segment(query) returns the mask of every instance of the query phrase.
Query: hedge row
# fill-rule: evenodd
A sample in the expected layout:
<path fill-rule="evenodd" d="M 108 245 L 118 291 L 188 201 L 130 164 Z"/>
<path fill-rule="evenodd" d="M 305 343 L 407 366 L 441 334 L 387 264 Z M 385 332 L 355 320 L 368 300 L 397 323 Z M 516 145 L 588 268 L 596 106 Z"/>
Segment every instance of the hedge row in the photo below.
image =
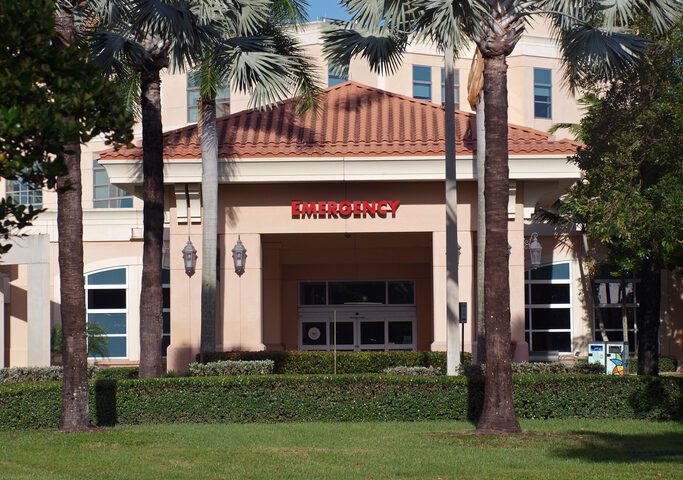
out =
<path fill-rule="evenodd" d="M 409 421 L 447 419 L 477 419 L 483 399 L 483 379 L 479 377 L 398 377 L 358 375 L 314 376 L 267 375 L 234 377 L 185 377 L 143 380 L 99 380 L 91 384 L 91 411 L 94 423 L 99 425 L 191 422 L 372 421 Z M 585 375 L 563 376 L 521 376 L 513 378 L 516 409 L 520 418 L 639 418 L 669 420 L 683 419 L 683 378 L 614 377 Z M 60 384 L 55 382 L 0 385 L 0 429 L 52 428 L 58 425 L 60 405 Z"/>
<path fill-rule="evenodd" d="M 386 368 L 405 366 L 435 367 L 442 372 L 446 372 L 446 357 L 444 352 L 418 351 L 367 351 L 363 352 L 337 352 L 337 361 L 336 370 L 338 374 L 349 374 L 382 373 Z M 334 370 L 334 353 L 329 351 L 256 351 L 254 352 L 217 352 L 208 354 L 206 358 L 207 362 L 223 360 L 273 360 L 275 374 L 332 374 Z M 471 363 L 471 354 L 464 354 L 463 362 Z"/>

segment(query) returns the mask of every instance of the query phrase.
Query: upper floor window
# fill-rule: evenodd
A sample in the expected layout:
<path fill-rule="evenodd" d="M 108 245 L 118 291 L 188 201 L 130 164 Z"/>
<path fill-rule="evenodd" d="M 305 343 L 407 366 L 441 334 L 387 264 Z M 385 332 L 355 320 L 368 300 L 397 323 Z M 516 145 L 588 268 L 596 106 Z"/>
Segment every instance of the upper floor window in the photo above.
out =
<path fill-rule="evenodd" d="M 31 205 L 35 208 L 42 208 L 42 189 L 27 182 L 24 182 L 20 180 L 6 180 L 6 197 L 11 199 L 15 204 Z"/>
<path fill-rule="evenodd" d="M 198 122 L 198 109 L 197 102 L 200 96 L 200 90 L 199 75 L 190 71 L 187 75 L 187 122 L 194 123 Z M 224 85 L 217 91 L 216 100 L 216 117 L 228 116 L 230 112 L 230 93 L 229 86 Z"/>
<path fill-rule="evenodd" d="M 550 119 L 552 116 L 552 85 L 551 81 L 552 77 L 552 73 L 550 69 L 534 68 L 534 116 L 537 118 L 541 118 Z"/>
<path fill-rule="evenodd" d="M 419 99 L 431 101 L 432 97 L 431 71 L 431 67 L 427 66 L 413 65 L 413 97 Z"/>
<path fill-rule="evenodd" d="M 105 169 L 94 159 L 93 166 L 93 208 L 133 208 L 133 197 L 125 191 L 111 184 Z"/>
<path fill-rule="evenodd" d="M 459 86 L 460 88 L 459 81 L 459 69 L 454 69 L 454 88 L 455 110 L 460 108 L 459 102 L 460 94 Z M 442 105 L 445 104 L 445 69 L 441 67 L 441 101 Z"/>
<path fill-rule="evenodd" d="M 331 87 L 348 81 L 348 73 L 340 74 L 335 71 L 335 66 L 330 64 L 328 67 L 328 86 Z"/>

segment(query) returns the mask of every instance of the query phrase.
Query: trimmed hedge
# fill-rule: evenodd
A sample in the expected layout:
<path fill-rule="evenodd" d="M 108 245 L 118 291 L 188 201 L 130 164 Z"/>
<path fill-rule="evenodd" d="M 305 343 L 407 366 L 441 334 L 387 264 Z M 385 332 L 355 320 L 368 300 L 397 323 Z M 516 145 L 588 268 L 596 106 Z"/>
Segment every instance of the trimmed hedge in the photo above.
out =
<path fill-rule="evenodd" d="M 273 368 L 273 360 L 267 360 L 239 361 L 226 360 L 206 363 L 193 363 L 189 365 L 188 372 L 190 376 L 224 376 L 247 375 L 263 375 L 272 374 Z"/>
<path fill-rule="evenodd" d="M 9 383 L 35 381 L 62 381 L 63 369 L 61 366 L 48 366 L 46 367 L 22 367 L 0 368 L 0 384 L 5 383 Z M 100 368 L 96 366 L 88 365 L 88 378 L 93 379 L 99 377 Z"/>
<path fill-rule="evenodd" d="M 193 422 L 373 421 L 409 421 L 447 419 L 477 419 L 483 399 L 483 379 L 479 377 L 393 377 L 372 375 L 304 376 L 262 376 L 214 377 L 187 377 L 141 380 L 100 380 L 91 384 L 91 411 L 93 422 L 99 425 Z M 683 378 L 619 377 L 584 375 L 562 376 L 519 376 L 514 378 L 515 405 L 519 418 L 637 418 L 663 420 L 679 420 L 683 418 Z M 0 385 L 0 429 L 53 428 L 59 424 L 61 384 L 55 382 Z"/>
<path fill-rule="evenodd" d="M 444 352 L 418 351 L 367 351 L 363 352 L 337 352 L 337 374 L 350 374 L 381 373 L 387 368 L 403 366 L 410 367 L 416 366 L 425 367 L 434 367 L 442 372 L 446 372 L 446 356 Z M 206 361 L 211 362 L 221 360 L 272 360 L 274 364 L 273 374 L 332 374 L 334 370 L 334 353 L 329 351 L 270 351 L 234 352 L 219 352 L 211 353 L 206 356 Z M 471 363 L 471 355 L 463 358 L 464 363 Z"/>

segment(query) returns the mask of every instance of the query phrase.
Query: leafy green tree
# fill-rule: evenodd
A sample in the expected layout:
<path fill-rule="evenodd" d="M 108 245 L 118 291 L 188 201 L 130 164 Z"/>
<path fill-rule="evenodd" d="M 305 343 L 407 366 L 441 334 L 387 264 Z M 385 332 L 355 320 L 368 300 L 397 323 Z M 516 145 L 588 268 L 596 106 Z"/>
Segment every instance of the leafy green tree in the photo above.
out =
<path fill-rule="evenodd" d="M 683 26 L 680 22 L 668 32 L 660 35 L 641 20 L 639 28 L 653 43 L 645 60 L 611 83 L 590 109 L 580 124 L 581 138 L 585 145 L 571 160 L 584 172 L 583 178 L 573 186 L 561 204 L 560 212 L 569 217 L 582 219 L 586 234 L 604 246 L 614 274 L 624 277 L 636 275 L 641 279 L 639 297 L 641 307 L 638 317 L 638 374 L 658 375 L 659 308 L 661 295 L 660 270 L 683 266 L 683 61 Z"/>
<path fill-rule="evenodd" d="M 40 187 L 45 184 L 57 189 L 58 205 L 59 256 L 64 376 L 60 428 L 67 430 L 77 430 L 89 427 L 88 403 L 86 326 L 83 275 L 82 219 L 80 168 L 80 145 L 99 135 L 104 135 L 108 141 L 129 142 L 132 138 L 132 120 L 114 87 L 103 78 L 102 71 L 88 61 L 87 51 L 77 45 L 74 12 L 80 2 L 41 0 L 20 1 L 0 0 L 0 43 L 3 53 L 0 58 L 0 88 L 0 168 L 6 178 L 16 177 Z M 22 215 L 15 215 L 16 226 L 21 226 Z"/>
<path fill-rule="evenodd" d="M 396 70 L 411 36 L 431 38 L 438 46 L 452 45 L 457 50 L 467 38 L 476 44 L 484 59 L 485 163 L 485 193 L 486 227 L 485 269 L 486 393 L 483 409 L 477 429 L 481 433 L 506 433 L 519 431 L 512 395 L 511 344 L 507 202 L 509 185 L 508 139 L 507 56 L 513 52 L 530 19 L 544 17 L 549 19 L 562 54 L 570 84 L 575 85 L 587 77 L 609 81 L 635 62 L 648 49 L 645 40 L 623 28 L 637 15 L 647 13 L 660 32 L 680 16 L 681 4 L 678 0 L 631 0 L 609 3 L 598 0 L 550 0 L 530 1 L 506 0 L 342 0 L 351 14 L 350 22 L 336 22 L 324 33 L 326 54 L 338 64 L 345 65 L 354 56 L 364 57 L 376 71 Z M 447 262 L 457 262 L 457 249 L 449 249 Z"/>

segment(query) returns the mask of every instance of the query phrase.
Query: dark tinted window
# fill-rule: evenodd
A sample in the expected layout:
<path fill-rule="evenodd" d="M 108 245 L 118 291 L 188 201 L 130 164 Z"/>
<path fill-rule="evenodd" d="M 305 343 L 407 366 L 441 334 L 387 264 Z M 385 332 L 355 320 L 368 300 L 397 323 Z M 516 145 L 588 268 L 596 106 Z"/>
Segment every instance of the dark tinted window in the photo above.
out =
<path fill-rule="evenodd" d="M 323 345 L 327 345 L 327 337 L 326 322 L 304 322 L 302 325 L 302 344 L 308 346 Z"/>
<path fill-rule="evenodd" d="M 532 310 L 532 325 L 534 330 L 543 329 L 571 329 L 570 312 L 570 308 L 558 308 L 554 309 L 548 308 L 536 308 Z"/>
<path fill-rule="evenodd" d="M 389 304 L 415 304 L 414 291 L 414 286 L 413 282 L 407 281 L 390 281 L 388 284 L 388 296 Z"/>
<path fill-rule="evenodd" d="M 567 284 L 530 284 L 531 294 L 531 304 L 545 304 L 570 303 L 570 286 Z"/>
<path fill-rule="evenodd" d="M 300 305 L 326 305 L 326 286 L 325 282 L 306 282 L 300 284 Z"/>
<path fill-rule="evenodd" d="M 360 326 L 361 330 L 361 344 L 368 345 L 384 344 L 384 322 L 361 322 Z"/>
<path fill-rule="evenodd" d="M 126 309 L 126 289 L 90 289 L 88 292 L 88 309 Z"/>
<path fill-rule="evenodd" d="M 340 305 L 352 303 L 375 303 L 384 304 L 386 300 L 385 282 L 329 282 L 329 303 L 333 305 Z"/>
<path fill-rule="evenodd" d="M 409 345 L 413 343 L 412 332 L 412 322 L 407 321 L 405 322 L 400 322 L 389 322 L 388 329 L 389 343 L 404 345 L 408 344 Z"/>
<path fill-rule="evenodd" d="M 354 326 L 353 322 L 336 322 L 336 345 L 354 345 Z"/>

